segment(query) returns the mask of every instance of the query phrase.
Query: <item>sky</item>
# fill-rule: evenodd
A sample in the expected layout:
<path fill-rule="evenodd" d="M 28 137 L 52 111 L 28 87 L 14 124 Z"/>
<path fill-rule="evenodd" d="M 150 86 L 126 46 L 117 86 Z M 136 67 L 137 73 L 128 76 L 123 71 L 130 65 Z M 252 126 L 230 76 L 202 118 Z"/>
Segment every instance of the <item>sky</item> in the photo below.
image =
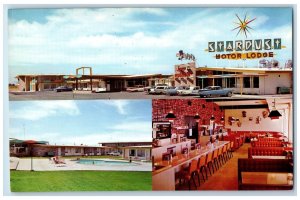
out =
<path fill-rule="evenodd" d="M 67 100 L 59 101 L 9 101 L 10 110 L 9 115 L 9 137 L 13 138 L 30 140 L 31 139 L 36 140 L 49 141 L 50 144 L 65 145 L 87 145 L 98 146 L 98 143 L 105 142 L 120 142 L 139 141 L 152 142 L 152 125 L 151 118 L 152 107 L 150 100 L 83 100 L 77 101 Z"/>
<path fill-rule="evenodd" d="M 257 18 L 249 24 L 253 29 L 247 39 L 251 40 L 255 39 L 282 38 L 282 44 L 288 48 L 276 51 L 275 59 L 283 65 L 288 59 L 292 59 L 292 32 L 293 28 L 292 17 L 292 8 L 258 8 L 200 8 L 191 7 L 187 8 L 106 8 L 30 9 L 11 9 L 8 13 L 8 50 L 9 82 L 16 81 L 14 77 L 19 74 L 74 74 L 77 67 L 86 66 L 93 67 L 93 74 L 148 74 L 155 73 L 174 74 L 174 65 L 189 62 L 178 60 L 175 55 L 179 50 L 196 55 L 196 66 L 223 67 L 233 67 L 246 65 L 246 67 L 257 67 L 259 60 L 247 60 L 245 64 L 240 60 L 216 60 L 213 53 L 205 51 L 208 47 L 208 42 L 214 41 L 239 40 L 246 40 L 244 35 L 236 35 L 238 31 L 232 31 L 236 26 L 237 19 L 236 14 L 242 18 L 246 15 L 248 20 Z"/>

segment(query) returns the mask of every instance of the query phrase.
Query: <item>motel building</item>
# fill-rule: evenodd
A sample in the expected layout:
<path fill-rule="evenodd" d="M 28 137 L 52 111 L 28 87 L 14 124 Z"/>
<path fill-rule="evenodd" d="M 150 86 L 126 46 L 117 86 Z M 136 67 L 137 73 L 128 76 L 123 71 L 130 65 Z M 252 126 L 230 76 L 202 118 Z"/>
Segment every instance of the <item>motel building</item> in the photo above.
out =
<path fill-rule="evenodd" d="M 233 92 L 239 94 L 254 94 L 263 95 L 284 94 L 282 93 L 290 94 L 292 93 L 293 81 L 293 72 L 291 68 L 280 68 L 276 67 L 268 68 L 231 68 L 209 67 L 200 67 L 196 68 L 194 62 L 179 65 L 175 65 L 175 75 L 174 73 L 175 86 L 200 86 L 200 88 L 204 88 L 208 86 L 220 86 L 224 88 L 229 88 L 233 89 Z"/>
<path fill-rule="evenodd" d="M 165 84 L 172 85 L 173 78 L 169 75 L 155 74 L 148 74 L 146 75 L 20 75 L 16 76 L 18 83 L 18 90 L 21 91 L 32 91 L 30 92 L 52 90 L 60 86 L 67 86 L 72 88 L 75 90 L 83 90 L 92 91 L 98 88 L 106 88 L 106 91 L 123 91 L 127 89 L 125 88 L 132 87 L 137 85 L 150 86 L 154 86 L 158 84 Z"/>
<path fill-rule="evenodd" d="M 151 142 L 121 142 L 103 143 L 98 146 L 74 145 L 50 145 L 48 141 L 21 140 L 12 138 L 10 140 L 10 156 L 21 157 L 26 157 L 31 156 L 40 157 L 63 156 L 94 156 L 107 155 L 113 152 L 119 152 L 123 159 L 141 160 L 151 160 Z"/>
<path fill-rule="evenodd" d="M 252 94 L 263 95 L 286 94 L 291 94 L 293 86 L 293 71 L 291 65 L 279 68 L 278 66 L 266 67 L 266 66 L 254 68 L 240 67 L 223 68 L 219 67 L 196 67 L 195 62 L 190 62 L 174 66 L 174 74 L 172 75 L 153 74 L 139 75 L 94 75 L 78 74 L 77 70 L 75 75 L 18 75 L 17 77 L 19 91 L 39 91 L 52 90 L 60 86 L 67 86 L 72 88 L 75 90 L 82 90 L 93 91 L 99 88 L 104 88 L 108 91 L 123 91 L 129 87 L 133 87 L 137 85 L 150 86 L 154 86 L 158 84 L 166 84 L 172 86 L 200 86 L 200 88 L 204 88 L 208 86 L 220 86 L 224 88 L 231 88 L 235 94 Z"/>

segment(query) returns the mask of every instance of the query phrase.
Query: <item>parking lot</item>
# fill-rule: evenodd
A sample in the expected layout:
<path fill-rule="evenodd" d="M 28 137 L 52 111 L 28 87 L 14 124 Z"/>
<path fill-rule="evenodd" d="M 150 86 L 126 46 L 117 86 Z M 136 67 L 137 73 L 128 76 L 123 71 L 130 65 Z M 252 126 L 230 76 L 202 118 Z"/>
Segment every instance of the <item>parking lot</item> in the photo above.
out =
<path fill-rule="evenodd" d="M 144 92 L 125 92 L 127 91 L 119 92 L 94 93 L 86 92 L 79 93 L 73 92 L 64 92 L 44 91 L 38 92 L 9 92 L 9 101 L 34 100 L 73 100 L 96 99 L 167 99 L 190 98 L 201 98 L 198 96 L 177 96 L 157 95 L 149 95 Z M 220 97 L 223 99 L 245 99 L 269 98 L 275 95 L 247 95 L 233 94 L 232 97 Z M 281 97 L 290 97 L 293 95 L 278 95 Z"/>

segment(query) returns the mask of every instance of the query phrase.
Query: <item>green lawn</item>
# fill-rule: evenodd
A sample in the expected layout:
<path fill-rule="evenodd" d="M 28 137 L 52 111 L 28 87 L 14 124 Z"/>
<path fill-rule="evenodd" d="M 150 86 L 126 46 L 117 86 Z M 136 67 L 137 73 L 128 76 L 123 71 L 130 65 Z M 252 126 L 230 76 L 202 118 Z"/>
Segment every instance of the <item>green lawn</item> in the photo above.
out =
<path fill-rule="evenodd" d="M 136 172 L 114 171 L 42 171 L 44 172 L 36 171 L 11 171 L 11 192 L 44 192 L 67 191 L 147 191 L 152 190 L 152 172 Z"/>

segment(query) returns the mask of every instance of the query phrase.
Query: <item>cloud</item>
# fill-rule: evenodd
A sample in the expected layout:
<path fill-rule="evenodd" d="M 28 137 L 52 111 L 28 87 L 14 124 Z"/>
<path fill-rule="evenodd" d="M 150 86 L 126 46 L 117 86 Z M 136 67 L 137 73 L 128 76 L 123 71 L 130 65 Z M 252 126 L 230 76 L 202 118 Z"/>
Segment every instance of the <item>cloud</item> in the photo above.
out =
<path fill-rule="evenodd" d="M 144 132 L 145 130 L 148 131 L 150 130 L 151 132 L 151 122 L 149 121 L 138 121 L 136 122 L 130 122 L 118 124 L 113 127 L 111 127 L 112 130 L 116 130 L 129 131 L 127 132 L 133 131 L 140 130 L 138 131 Z"/>
<path fill-rule="evenodd" d="M 147 134 L 141 133 L 128 133 L 116 131 L 117 132 L 106 132 L 92 133 L 84 135 L 69 136 L 63 135 L 59 137 L 53 138 L 48 140 L 51 144 L 78 145 L 84 144 L 85 145 L 93 145 L 98 146 L 100 142 L 101 143 L 108 142 L 141 142 L 139 141 L 146 142 L 151 142 L 152 138 L 152 135 L 150 130 Z"/>
<path fill-rule="evenodd" d="M 22 119 L 35 121 L 43 118 L 62 115 L 65 114 L 71 116 L 79 115 L 80 113 L 79 109 L 74 101 L 38 101 L 36 102 L 32 102 L 26 103 L 22 106 L 17 108 L 12 107 L 10 111 L 10 118 L 13 119 Z"/>
<path fill-rule="evenodd" d="M 103 101 L 103 103 L 109 106 L 115 107 L 120 114 L 122 115 L 126 115 L 127 113 L 127 109 L 126 109 L 128 104 L 131 102 L 127 100 L 111 100 L 109 101 Z"/>

